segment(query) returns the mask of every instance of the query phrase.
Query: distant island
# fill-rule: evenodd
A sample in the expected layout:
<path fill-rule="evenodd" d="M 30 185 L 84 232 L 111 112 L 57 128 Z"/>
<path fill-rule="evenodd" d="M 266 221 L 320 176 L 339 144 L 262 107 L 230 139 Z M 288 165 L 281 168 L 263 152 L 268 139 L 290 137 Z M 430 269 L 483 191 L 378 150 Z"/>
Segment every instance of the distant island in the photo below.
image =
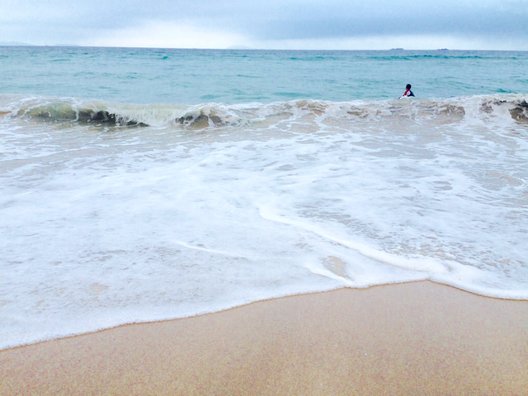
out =
<path fill-rule="evenodd" d="M 30 46 L 32 45 L 27 43 L 21 42 L 12 41 L 9 41 L 5 42 L 0 42 L 0 46 Z"/>
<path fill-rule="evenodd" d="M 43 44 L 33 44 L 24 42 L 8 41 L 6 42 L 0 42 L 0 46 L 16 46 L 47 47 L 80 47 L 80 45 L 74 44 Z"/>

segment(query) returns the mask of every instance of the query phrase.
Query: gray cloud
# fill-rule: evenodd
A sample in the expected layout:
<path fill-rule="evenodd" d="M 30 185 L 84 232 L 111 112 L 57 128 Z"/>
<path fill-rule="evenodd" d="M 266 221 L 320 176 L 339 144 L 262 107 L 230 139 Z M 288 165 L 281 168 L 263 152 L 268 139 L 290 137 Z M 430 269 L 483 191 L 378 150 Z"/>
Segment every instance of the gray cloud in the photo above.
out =
<path fill-rule="evenodd" d="M 519 2 L 481 1 L 455 1 L 449 0 L 441 2 L 433 1 L 378 1 L 372 2 L 353 2 L 331 1 L 323 3 L 317 2 L 289 2 L 284 6 L 274 2 L 266 9 L 261 9 L 256 15 L 246 16 L 245 22 L 233 19 L 229 21 L 238 29 L 257 38 L 290 39 L 376 35 L 411 34 L 473 34 L 491 36 L 496 34 L 505 35 L 528 36 L 528 4 Z"/>
<path fill-rule="evenodd" d="M 111 0 L 93 0 L 89 2 L 75 2 L 63 0 L 25 0 L 23 8 L 17 0 L 0 0 L 0 41 L 9 40 L 69 42 L 86 41 L 104 31 L 109 32 L 124 28 L 137 26 L 146 21 L 170 22 L 176 24 L 183 22 L 214 29 L 240 34 L 252 40 L 296 40 L 391 35 L 445 34 L 478 36 L 483 38 L 498 37 L 528 38 L 528 8 L 526 0 L 446 0 L 441 2 L 428 0 L 416 1 L 404 0 L 400 1 L 376 0 L 370 2 L 334 0 L 319 1 L 309 0 L 275 0 L 261 1 L 229 0 L 220 1 L 154 0 L 147 2 L 143 0 L 130 0 L 126 2 Z"/>
<path fill-rule="evenodd" d="M 276 39 L 286 38 L 303 39 L 303 38 L 361 36 L 375 35 L 428 34 L 451 34 L 493 36 L 499 35 L 504 36 L 511 35 L 528 37 L 528 14 L 487 13 L 482 10 L 460 10 L 456 15 L 447 10 L 432 11 L 424 10 L 420 12 L 401 14 L 387 10 L 385 13 L 370 14 L 355 13 L 318 17 L 312 15 L 294 19 L 278 19 L 259 24 L 254 23 L 252 29 L 247 29 L 248 34 L 252 32 L 259 38 L 266 37 Z"/>

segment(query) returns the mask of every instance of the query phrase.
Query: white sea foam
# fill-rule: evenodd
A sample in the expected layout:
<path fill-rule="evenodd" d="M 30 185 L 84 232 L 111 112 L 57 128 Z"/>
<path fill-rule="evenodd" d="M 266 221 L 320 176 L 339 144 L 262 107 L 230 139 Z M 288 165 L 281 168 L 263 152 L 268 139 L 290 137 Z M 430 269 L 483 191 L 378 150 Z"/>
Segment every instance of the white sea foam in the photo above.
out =
<path fill-rule="evenodd" d="M 90 104 L 72 99 L 1 98 L 0 139 L 0 348 L 132 322 L 194 315 L 261 299 L 302 292 L 430 279 L 489 296 L 528 299 L 528 170 L 528 127 L 522 117 L 522 96 L 492 96 L 430 101 L 333 102 L 301 101 L 227 106 L 216 104 L 193 106 Z M 104 112 L 151 126 L 128 128 L 126 124 L 94 120 L 81 123 L 77 114 L 88 109 Z"/>

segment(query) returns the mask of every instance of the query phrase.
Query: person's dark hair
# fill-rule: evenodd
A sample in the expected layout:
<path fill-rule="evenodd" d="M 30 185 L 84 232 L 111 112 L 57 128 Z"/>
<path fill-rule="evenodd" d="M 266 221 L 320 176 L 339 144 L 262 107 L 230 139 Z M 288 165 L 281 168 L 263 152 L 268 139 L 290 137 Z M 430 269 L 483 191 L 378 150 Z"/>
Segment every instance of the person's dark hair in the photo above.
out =
<path fill-rule="evenodd" d="M 406 87 L 406 89 L 411 89 L 411 84 L 407 84 Z"/>

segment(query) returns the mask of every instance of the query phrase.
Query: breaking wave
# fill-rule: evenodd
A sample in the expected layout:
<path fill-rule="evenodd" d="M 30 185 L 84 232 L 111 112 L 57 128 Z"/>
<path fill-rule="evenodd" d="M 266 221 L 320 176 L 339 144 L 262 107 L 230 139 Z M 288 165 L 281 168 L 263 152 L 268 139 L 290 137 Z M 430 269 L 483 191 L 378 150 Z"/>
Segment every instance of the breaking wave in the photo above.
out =
<path fill-rule="evenodd" d="M 260 103 L 252 103 L 229 105 L 214 103 L 194 105 L 148 104 L 144 105 L 124 104 L 100 101 L 88 101 L 71 98 L 17 97 L 6 95 L 0 95 L 0 116 L 39 122 L 72 123 L 111 127 L 146 127 L 150 126 L 196 130 L 234 126 L 270 124 L 282 121 L 305 121 L 311 119 L 323 122 L 342 121 L 352 124 L 356 122 L 381 121 L 427 123 L 458 123 L 464 120 L 487 122 L 492 116 L 504 117 L 516 123 L 528 123 L 528 103 L 526 95 L 504 95 L 460 97 L 445 99 L 425 99 L 333 102 L 307 99 L 264 104 Z"/>

